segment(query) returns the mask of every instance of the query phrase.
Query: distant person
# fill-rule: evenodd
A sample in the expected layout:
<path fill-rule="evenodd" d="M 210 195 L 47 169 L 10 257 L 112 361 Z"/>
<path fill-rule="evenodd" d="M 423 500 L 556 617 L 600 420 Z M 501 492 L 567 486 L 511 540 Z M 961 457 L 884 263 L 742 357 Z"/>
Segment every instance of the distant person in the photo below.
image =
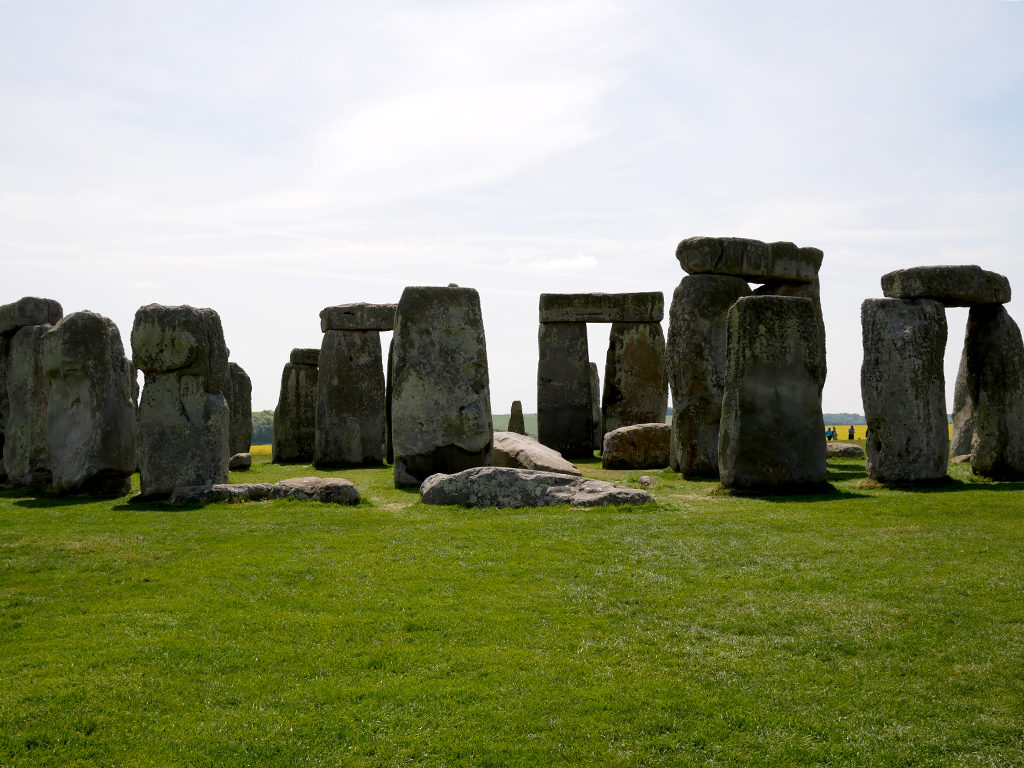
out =
<path fill-rule="evenodd" d="M 825 433 L 826 441 L 829 442 L 832 440 L 832 427 L 827 427 Z"/>
<path fill-rule="evenodd" d="M 848 439 L 852 441 L 853 440 L 855 439 L 855 430 L 854 426 L 850 425 L 848 432 Z"/>

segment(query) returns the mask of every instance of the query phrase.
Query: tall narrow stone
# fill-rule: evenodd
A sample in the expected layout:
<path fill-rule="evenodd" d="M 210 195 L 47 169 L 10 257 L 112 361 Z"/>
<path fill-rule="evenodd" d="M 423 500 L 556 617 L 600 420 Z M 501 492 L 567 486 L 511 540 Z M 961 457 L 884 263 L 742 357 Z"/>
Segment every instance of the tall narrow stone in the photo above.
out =
<path fill-rule="evenodd" d="M 895 484 L 935 482 L 947 476 L 949 441 L 945 404 L 943 362 L 947 333 L 944 306 L 935 300 L 869 299 L 862 304 L 863 361 L 861 373 L 861 390 L 869 436 L 866 443 L 868 477 L 879 482 Z"/>
<path fill-rule="evenodd" d="M 665 422 L 668 394 L 665 366 L 665 339 L 660 323 L 633 323 L 617 322 L 612 325 L 606 361 L 602 405 L 602 427 L 605 434 L 625 426 Z"/>
<path fill-rule="evenodd" d="M 0 482 L 4 482 L 8 479 L 3 459 L 3 449 L 10 409 L 7 388 L 10 342 L 6 336 L 0 335 Z"/>
<path fill-rule="evenodd" d="M 9 482 L 22 486 L 46 485 L 52 480 L 47 435 L 46 396 L 47 388 L 41 360 L 42 338 L 53 327 L 49 324 L 24 326 L 15 332 L 10 342 L 7 376 L 7 389 L 9 405 L 3 454 L 4 465 Z"/>
<path fill-rule="evenodd" d="M 392 428 L 393 379 L 393 363 L 394 339 L 393 335 L 390 341 L 386 363 L 386 390 L 385 394 L 386 410 L 386 429 L 385 433 L 386 455 L 386 462 L 393 465 L 394 461 L 394 454 Z"/>
<path fill-rule="evenodd" d="M 1019 327 L 1001 305 L 982 305 L 970 308 L 966 339 L 967 382 L 974 422 L 975 441 L 972 456 L 972 470 L 977 474 L 999 480 L 1024 480 L 1024 345 Z"/>
<path fill-rule="evenodd" d="M 565 323 L 540 323 L 539 335 L 538 388 L 538 441 L 569 458 L 593 456 L 594 432 L 590 368 L 586 324 L 581 322 Z"/>
<path fill-rule="evenodd" d="M 229 438 L 229 454 L 248 453 L 251 447 L 252 435 L 251 393 L 252 387 L 250 378 L 241 366 L 231 361 L 229 365 L 230 385 L 230 395 L 228 402 L 230 413 Z"/>
<path fill-rule="evenodd" d="M 966 346 L 962 354 L 954 389 L 954 398 L 952 418 L 952 434 L 950 452 L 952 457 L 967 455 L 973 451 L 974 424 L 968 387 L 967 362 L 967 353 Z"/>
<path fill-rule="evenodd" d="M 729 488 L 770 492 L 816 490 L 826 482 L 826 454 L 821 399 L 826 369 L 813 302 L 801 297 L 751 296 L 738 299 L 728 313 L 728 352 L 719 445 L 719 464 L 722 483 Z"/>
<path fill-rule="evenodd" d="M 483 322 L 478 292 L 471 288 L 450 287 L 406 287 L 398 304 L 394 335 L 394 381 L 392 405 L 392 432 L 395 458 L 394 473 L 396 485 L 416 485 L 436 472 L 451 473 L 491 463 L 493 455 L 493 431 L 489 393 L 489 378 Z"/>
<path fill-rule="evenodd" d="M 290 361 L 284 366 L 278 403 L 274 413 L 272 452 L 272 461 L 276 463 L 309 462 L 313 460 L 315 444 L 315 419 L 318 388 L 318 364 L 320 350 L 298 348 L 291 351 Z"/>
<path fill-rule="evenodd" d="M 601 399 L 602 394 L 599 370 L 595 362 L 589 362 L 590 376 L 591 412 L 594 439 L 593 446 L 593 451 L 600 451 L 603 447 L 604 432 L 602 426 Z"/>
<path fill-rule="evenodd" d="M 526 435 L 525 422 L 523 413 L 521 400 L 514 400 L 511 406 L 510 418 L 507 431 L 522 435 Z"/>

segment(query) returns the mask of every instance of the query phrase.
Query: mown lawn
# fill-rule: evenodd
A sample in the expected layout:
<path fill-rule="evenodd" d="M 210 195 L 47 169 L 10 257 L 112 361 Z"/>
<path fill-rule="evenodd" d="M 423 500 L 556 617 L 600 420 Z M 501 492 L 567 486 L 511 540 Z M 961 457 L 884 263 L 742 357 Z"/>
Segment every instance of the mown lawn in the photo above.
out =
<path fill-rule="evenodd" d="M 657 503 L 643 508 L 482 510 L 422 506 L 415 492 L 395 491 L 386 468 L 331 473 L 354 480 L 364 497 L 356 508 L 287 501 L 179 508 L 34 496 L 11 490 L 0 494 L 0 765 L 194 766 L 592 766 L 914 766 L 925 765 L 1014 766 L 1024 764 L 1024 485 L 973 482 L 962 465 L 950 468 L 958 481 L 943 489 L 915 492 L 862 488 L 863 461 L 832 463 L 833 495 L 772 500 L 731 496 L 665 471 L 655 473 Z M 273 466 L 263 453 L 252 471 L 231 480 L 268 480 L 313 473 L 305 466 Z M 634 485 L 642 472 L 606 472 L 594 461 L 585 473 Z"/>

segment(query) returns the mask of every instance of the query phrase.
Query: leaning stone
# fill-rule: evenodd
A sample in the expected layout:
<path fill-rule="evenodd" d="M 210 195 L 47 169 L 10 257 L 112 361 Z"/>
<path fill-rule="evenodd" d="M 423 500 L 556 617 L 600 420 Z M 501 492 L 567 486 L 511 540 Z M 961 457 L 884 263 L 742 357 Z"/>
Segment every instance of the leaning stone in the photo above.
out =
<path fill-rule="evenodd" d="M 636 424 L 665 423 L 667 409 L 668 387 L 665 369 L 665 340 L 660 323 L 613 323 L 606 360 L 602 406 L 602 431 L 606 434 L 621 427 Z"/>
<path fill-rule="evenodd" d="M 25 297 L 15 302 L 0 306 L 0 335 L 10 337 L 22 327 L 41 325 L 54 324 L 60 320 L 63 315 L 62 307 L 57 301 L 38 297 Z"/>
<path fill-rule="evenodd" d="M 512 402 L 510 418 L 507 431 L 522 435 L 526 435 L 525 422 L 523 414 L 522 405 L 521 401 L 517 400 Z"/>
<path fill-rule="evenodd" d="M 728 357 L 719 442 L 719 464 L 721 481 L 727 488 L 769 492 L 815 490 L 826 485 L 826 461 L 821 397 L 826 368 L 813 302 L 803 298 L 768 296 L 741 297 L 728 312 Z"/>
<path fill-rule="evenodd" d="M 320 348 L 293 348 L 290 354 L 289 362 L 296 365 L 319 366 Z"/>
<path fill-rule="evenodd" d="M 966 333 L 967 382 L 974 422 L 975 440 L 972 453 L 972 471 L 976 474 L 999 480 L 1024 480 L 1024 345 L 1019 327 L 1001 305 L 974 306 L 969 313 Z"/>
<path fill-rule="evenodd" d="M 318 367 L 287 362 L 284 367 L 278 403 L 274 413 L 272 441 L 272 461 L 276 463 L 309 462 L 313 460 L 315 444 L 315 419 L 318 384 Z"/>
<path fill-rule="evenodd" d="M 42 338 L 53 326 L 46 324 L 21 327 L 10 340 L 7 374 L 7 389 L 9 404 L 3 452 L 3 461 L 9 483 L 20 486 L 32 486 L 48 484 L 51 479 L 47 432 L 47 386 L 41 358 Z"/>
<path fill-rule="evenodd" d="M 826 444 L 826 455 L 828 459 L 837 458 L 863 458 L 865 455 L 865 450 L 858 445 L 849 443 L 835 443 L 831 442 Z"/>
<path fill-rule="evenodd" d="M 867 299 L 862 304 L 863 357 L 861 387 L 868 432 L 866 444 L 868 478 L 882 483 L 899 484 L 934 482 L 946 477 L 949 445 L 948 426 L 945 408 L 943 363 L 947 334 L 945 315 L 942 305 L 933 300 Z"/>
<path fill-rule="evenodd" d="M 690 274 L 714 274 L 738 277 L 751 282 L 765 283 L 775 281 L 810 283 L 816 279 L 823 259 L 823 252 L 816 248 L 797 246 L 789 242 L 766 243 L 752 239 L 729 237 L 691 237 L 680 242 L 677 248 L 676 255 L 684 271 Z"/>
<path fill-rule="evenodd" d="M 136 314 L 131 336 L 133 364 L 147 374 L 175 372 L 180 375 L 197 375 L 203 378 L 205 391 L 227 395 L 231 393 L 228 363 L 228 353 L 219 316 L 213 309 L 187 306 L 170 306 L 151 304 L 140 308 Z"/>
<path fill-rule="evenodd" d="M 41 361 L 47 384 L 47 433 L 53 486 L 57 491 L 67 493 L 83 492 L 107 495 L 122 495 L 131 491 L 130 477 L 136 468 L 135 407 L 132 397 L 132 369 L 126 358 L 118 328 L 112 321 L 96 313 L 85 311 L 67 315 L 44 335 L 41 342 Z"/>
<path fill-rule="evenodd" d="M 454 474 L 436 474 L 428 478 L 419 488 L 424 504 L 505 508 L 534 507 L 564 504 L 580 507 L 644 504 L 653 501 L 654 497 L 646 491 L 627 488 L 606 482 L 556 473 L 500 467 L 477 467 Z"/>
<path fill-rule="evenodd" d="M 881 277 L 882 291 L 885 297 L 908 299 L 926 298 L 938 301 L 947 307 L 962 307 L 986 304 L 1004 304 L 1010 302 L 1011 292 L 1009 281 L 1005 276 L 982 269 L 974 265 L 964 266 L 940 266 L 918 267 L 893 271 Z"/>
<path fill-rule="evenodd" d="M 206 504 L 227 501 L 231 502 L 254 501 L 270 499 L 274 485 L 270 483 L 241 483 L 233 484 L 221 483 L 223 484 L 187 486 L 178 487 L 173 490 L 168 502 L 173 505 L 196 504 Z"/>
<path fill-rule="evenodd" d="M 479 296 L 476 290 L 456 287 L 406 287 L 399 302 L 394 335 L 392 429 L 396 484 L 410 476 L 420 481 L 439 471 L 455 471 L 491 463 L 493 430 L 491 415 L 487 353 Z"/>
<path fill-rule="evenodd" d="M 590 375 L 591 414 L 593 429 L 593 439 L 592 452 L 601 450 L 603 442 L 603 429 L 601 403 L 602 392 L 598 367 L 595 362 L 589 362 Z"/>
<path fill-rule="evenodd" d="M 228 401 L 230 411 L 229 434 L 229 451 L 233 454 L 247 453 L 251 447 L 252 435 L 251 392 L 252 386 L 250 378 L 241 366 L 231 361 L 229 365 L 230 394 Z"/>
<path fill-rule="evenodd" d="M 666 364 L 673 401 L 673 411 L 670 467 L 688 478 L 718 478 L 718 443 L 727 358 L 728 311 L 738 299 L 752 293 L 744 279 L 720 275 L 686 275 L 675 290 L 671 307 L 666 354 Z"/>
<path fill-rule="evenodd" d="M 669 463 L 671 432 L 671 425 L 661 422 L 632 425 L 618 428 L 605 434 L 602 455 L 602 467 L 606 469 L 642 469 L 667 467 Z"/>
<path fill-rule="evenodd" d="M 494 449 L 493 466 L 528 469 L 574 475 L 580 475 L 579 469 L 566 460 L 556 451 L 525 435 L 515 432 L 494 432 Z"/>
<path fill-rule="evenodd" d="M 229 471 L 246 471 L 251 468 L 252 460 L 251 454 L 247 452 L 240 452 L 232 455 L 229 460 L 228 465 Z"/>
<path fill-rule="evenodd" d="M 395 322 L 396 304 L 385 304 L 354 303 L 327 307 L 320 312 L 322 333 L 333 330 L 356 330 L 393 331 Z"/>
<path fill-rule="evenodd" d="M 952 433 L 950 451 L 953 456 L 968 455 L 973 451 L 974 423 L 967 381 L 967 352 L 966 347 L 962 354 L 954 389 L 954 399 L 952 417 Z"/>
<path fill-rule="evenodd" d="M 538 389 L 537 413 L 539 441 L 568 458 L 593 457 L 595 431 L 593 399 L 586 323 L 541 323 L 539 328 Z"/>
<path fill-rule="evenodd" d="M 539 304 L 540 323 L 554 322 L 574 323 L 579 322 L 661 322 L 664 314 L 664 295 L 660 292 L 648 292 L 644 293 L 621 293 L 541 294 Z"/>
<path fill-rule="evenodd" d="M 352 505 L 358 504 L 360 500 L 360 495 L 355 485 L 349 481 L 341 478 L 319 477 L 301 477 L 282 480 L 274 484 L 270 497 L 274 499 L 281 498 L 291 498 L 299 500 L 311 500 L 319 502 Z"/>

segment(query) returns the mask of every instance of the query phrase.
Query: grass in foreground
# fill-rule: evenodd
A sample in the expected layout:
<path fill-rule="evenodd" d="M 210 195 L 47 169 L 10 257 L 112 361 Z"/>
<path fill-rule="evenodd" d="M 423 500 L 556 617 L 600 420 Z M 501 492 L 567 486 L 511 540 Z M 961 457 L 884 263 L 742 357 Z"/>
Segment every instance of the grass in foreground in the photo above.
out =
<path fill-rule="evenodd" d="M 0 765 L 385 765 L 389 766 L 664 765 L 790 766 L 1017 765 L 1024 763 L 1024 485 L 973 482 L 960 465 L 953 486 L 921 492 L 861 489 L 864 463 L 853 460 L 832 463 L 833 495 L 768 500 L 709 493 L 714 484 L 688 482 L 669 472 L 602 471 L 598 462 L 585 463 L 585 474 L 635 485 L 641 473 L 655 476 L 657 503 L 644 508 L 477 510 L 423 506 L 415 492 L 394 490 L 387 468 L 327 473 L 353 479 L 364 498 L 355 509 L 287 500 L 187 509 L 0 493 Z M 258 453 L 254 469 L 231 480 L 267 481 L 314 473 L 309 466 L 274 466 Z"/>

